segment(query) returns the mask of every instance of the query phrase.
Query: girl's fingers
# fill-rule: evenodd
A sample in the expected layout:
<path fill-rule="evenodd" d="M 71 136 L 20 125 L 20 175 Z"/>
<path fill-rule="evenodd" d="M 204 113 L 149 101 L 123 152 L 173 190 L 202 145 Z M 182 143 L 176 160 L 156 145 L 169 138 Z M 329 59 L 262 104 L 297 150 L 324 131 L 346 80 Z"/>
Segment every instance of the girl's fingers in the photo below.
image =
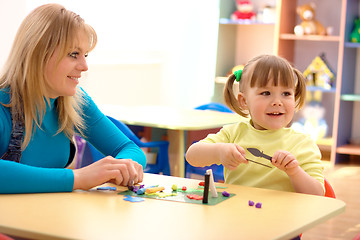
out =
<path fill-rule="evenodd" d="M 288 169 L 289 168 L 295 167 L 296 165 L 295 161 L 293 160 L 292 160 L 286 164 L 285 167 L 286 168 Z"/>

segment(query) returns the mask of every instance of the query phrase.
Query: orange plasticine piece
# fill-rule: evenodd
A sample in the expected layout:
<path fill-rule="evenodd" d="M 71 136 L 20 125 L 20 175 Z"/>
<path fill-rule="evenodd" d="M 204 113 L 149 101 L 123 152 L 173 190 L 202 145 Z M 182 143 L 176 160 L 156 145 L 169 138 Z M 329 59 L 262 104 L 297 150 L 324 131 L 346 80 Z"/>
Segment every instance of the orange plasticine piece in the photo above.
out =
<path fill-rule="evenodd" d="M 149 194 L 151 193 L 154 193 L 160 191 L 162 191 L 166 188 L 162 187 L 155 187 L 153 188 L 148 188 L 144 191 Z"/>

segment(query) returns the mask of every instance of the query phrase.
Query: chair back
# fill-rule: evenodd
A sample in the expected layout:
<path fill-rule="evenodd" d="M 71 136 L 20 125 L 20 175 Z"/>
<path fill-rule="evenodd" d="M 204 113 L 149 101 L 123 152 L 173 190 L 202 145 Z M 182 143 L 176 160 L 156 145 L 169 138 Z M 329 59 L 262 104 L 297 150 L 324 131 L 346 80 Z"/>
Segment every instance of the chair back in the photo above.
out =
<path fill-rule="evenodd" d="M 190 178 L 192 173 L 195 174 L 204 175 L 207 169 L 212 169 L 214 178 L 215 181 L 220 182 L 224 182 L 223 166 L 221 165 L 213 164 L 213 165 L 201 168 L 202 167 L 194 167 L 189 164 L 186 160 L 186 157 L 185 159 L 185 176 L 189 178 L 189 176 Z M 217 133 L 221 128 L 215 128 L 213 129 L 200 130 L 192 131 L 188 131 L 187 133 L 186 148 L 190 147 L 190 145 L 204 138 L 209 134 L 213 133 Z M 220 103 L 207 103 L 209 104 L 204 104 L 197 107 L 194 109 L 203 110 L 212 110 L 222 112 L 233 113 L 233 111 L 225 105 Z"/>
<path fill-rule="evenodd" d="M 8 236 L 4 234 L 0 233 L 0 240 L 15 240 L 15 239 Z"/>
<path fill-rule="evenodd" d="M 75 164 L 75 169 L 77 169 L 81 167 L 83 157 L 86 144 L 86 141 L 84 139 L 77 135 L 75 135 L 74 138 L 76 147 Z"/>
<path fill-rule="evenodd" d="M 144 170 L 144 172 L 150 173 L 154 173 L 158 174 L 161 173 L 165 175 L 170 175 L 170 169 L 168 149 L 169 147 L 169 141 L 158 141 L 142 142 L 132 131 L 126 124 L 109 116 L 107 116 L 122 132 L 140 148 L 157 148 L 158 150 L 157 156 L 155 164 L 148 164 Z M 90 151 L 90 155 L 92 159 L 92 162 L 102 159 L 105 156 L 100 152 L 93 146 L 89 143 L 87 143 L 88 148 Z"/>
<path fill-rule="evenodd" d="M 212 110 L 216 111 L 223 112 L 233 113 L 233 111 L 225 105 L 220 103 L 210 103 L 202 105 L 201 105 L 195 108 L 195 109 L 202 110 Z"/>
<path fill-rule="evenodd" d="M 109 116 L 106 116 L 125 134 L 125 135 L 137 145 L 142 145 L 142 143 L 139 139 L 131 130 L 127 125 L 120 121 L 113 118 Z"/>
<path fill-rule="evenodd" d="M 324 182 L 325 192 L 324 196 L 332 198 L 336 198 L 335 192 L 332 187 L 328 181 L 329 180 L 324 179 Z"/>

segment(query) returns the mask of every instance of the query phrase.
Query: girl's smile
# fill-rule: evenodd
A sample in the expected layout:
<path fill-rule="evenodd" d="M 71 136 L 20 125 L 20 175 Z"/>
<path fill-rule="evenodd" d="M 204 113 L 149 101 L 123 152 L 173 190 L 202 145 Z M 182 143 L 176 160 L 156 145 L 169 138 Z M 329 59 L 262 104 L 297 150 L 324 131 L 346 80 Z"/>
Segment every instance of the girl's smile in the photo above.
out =
<path fill-rule="evenodd" d="M 267 130 L 265 129 L 274 130 L 279 129 L 287 126 L 291 121 L 295 112 L 295 106 L 294 89 L 288 87 L 280 86 L 273 86 L 271 80 L 268 85 L 264 87 L 247 87 L 245 93 L 239 93 L 239 102 L 243 108 L 248 110 L 252 119 L 255 128 L 261 130 Z"/>

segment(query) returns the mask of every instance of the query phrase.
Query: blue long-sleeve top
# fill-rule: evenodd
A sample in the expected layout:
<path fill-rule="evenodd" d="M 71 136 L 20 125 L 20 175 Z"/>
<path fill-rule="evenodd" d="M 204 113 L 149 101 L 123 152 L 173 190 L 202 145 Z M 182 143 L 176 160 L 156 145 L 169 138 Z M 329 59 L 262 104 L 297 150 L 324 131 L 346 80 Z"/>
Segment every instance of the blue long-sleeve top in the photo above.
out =
<path fill-rule="evenodd" d="M 27 193 L 50 192 L 70 192 L 73 190 L 74 178 L 73 170 L 64 168 L 69 160 L 70 148 L 70 141 L 63 132 L 56 134 L 59 128 L 58 119 L 58 115 L 56 109 L 56 99 L 51 99 L 51 104 L 47 108 L 43 121 L 40 128 L 36 126 L 36 131 L 26 149 L 22 151 L 20 163 L 0 159 L 0 193 Z M 144 153 L 139 147 L 125 136 L 98 108 L 89 96 L 85 93 L 85 103 L 83 107 L 84 120 L 85 128 L 83 137 L 105 155 L 110 155 L 116 158 L 123 159 L 131 159 L 139 163 L 145 168 L 146 160 Z M 12 123 L 10 109 L 0 104 L 0 157 L 6 152 L 10 139 L 12 128 Z M 0 103 L 9 103 L 10 97 L 6 91 L 0 89 Z"/>

